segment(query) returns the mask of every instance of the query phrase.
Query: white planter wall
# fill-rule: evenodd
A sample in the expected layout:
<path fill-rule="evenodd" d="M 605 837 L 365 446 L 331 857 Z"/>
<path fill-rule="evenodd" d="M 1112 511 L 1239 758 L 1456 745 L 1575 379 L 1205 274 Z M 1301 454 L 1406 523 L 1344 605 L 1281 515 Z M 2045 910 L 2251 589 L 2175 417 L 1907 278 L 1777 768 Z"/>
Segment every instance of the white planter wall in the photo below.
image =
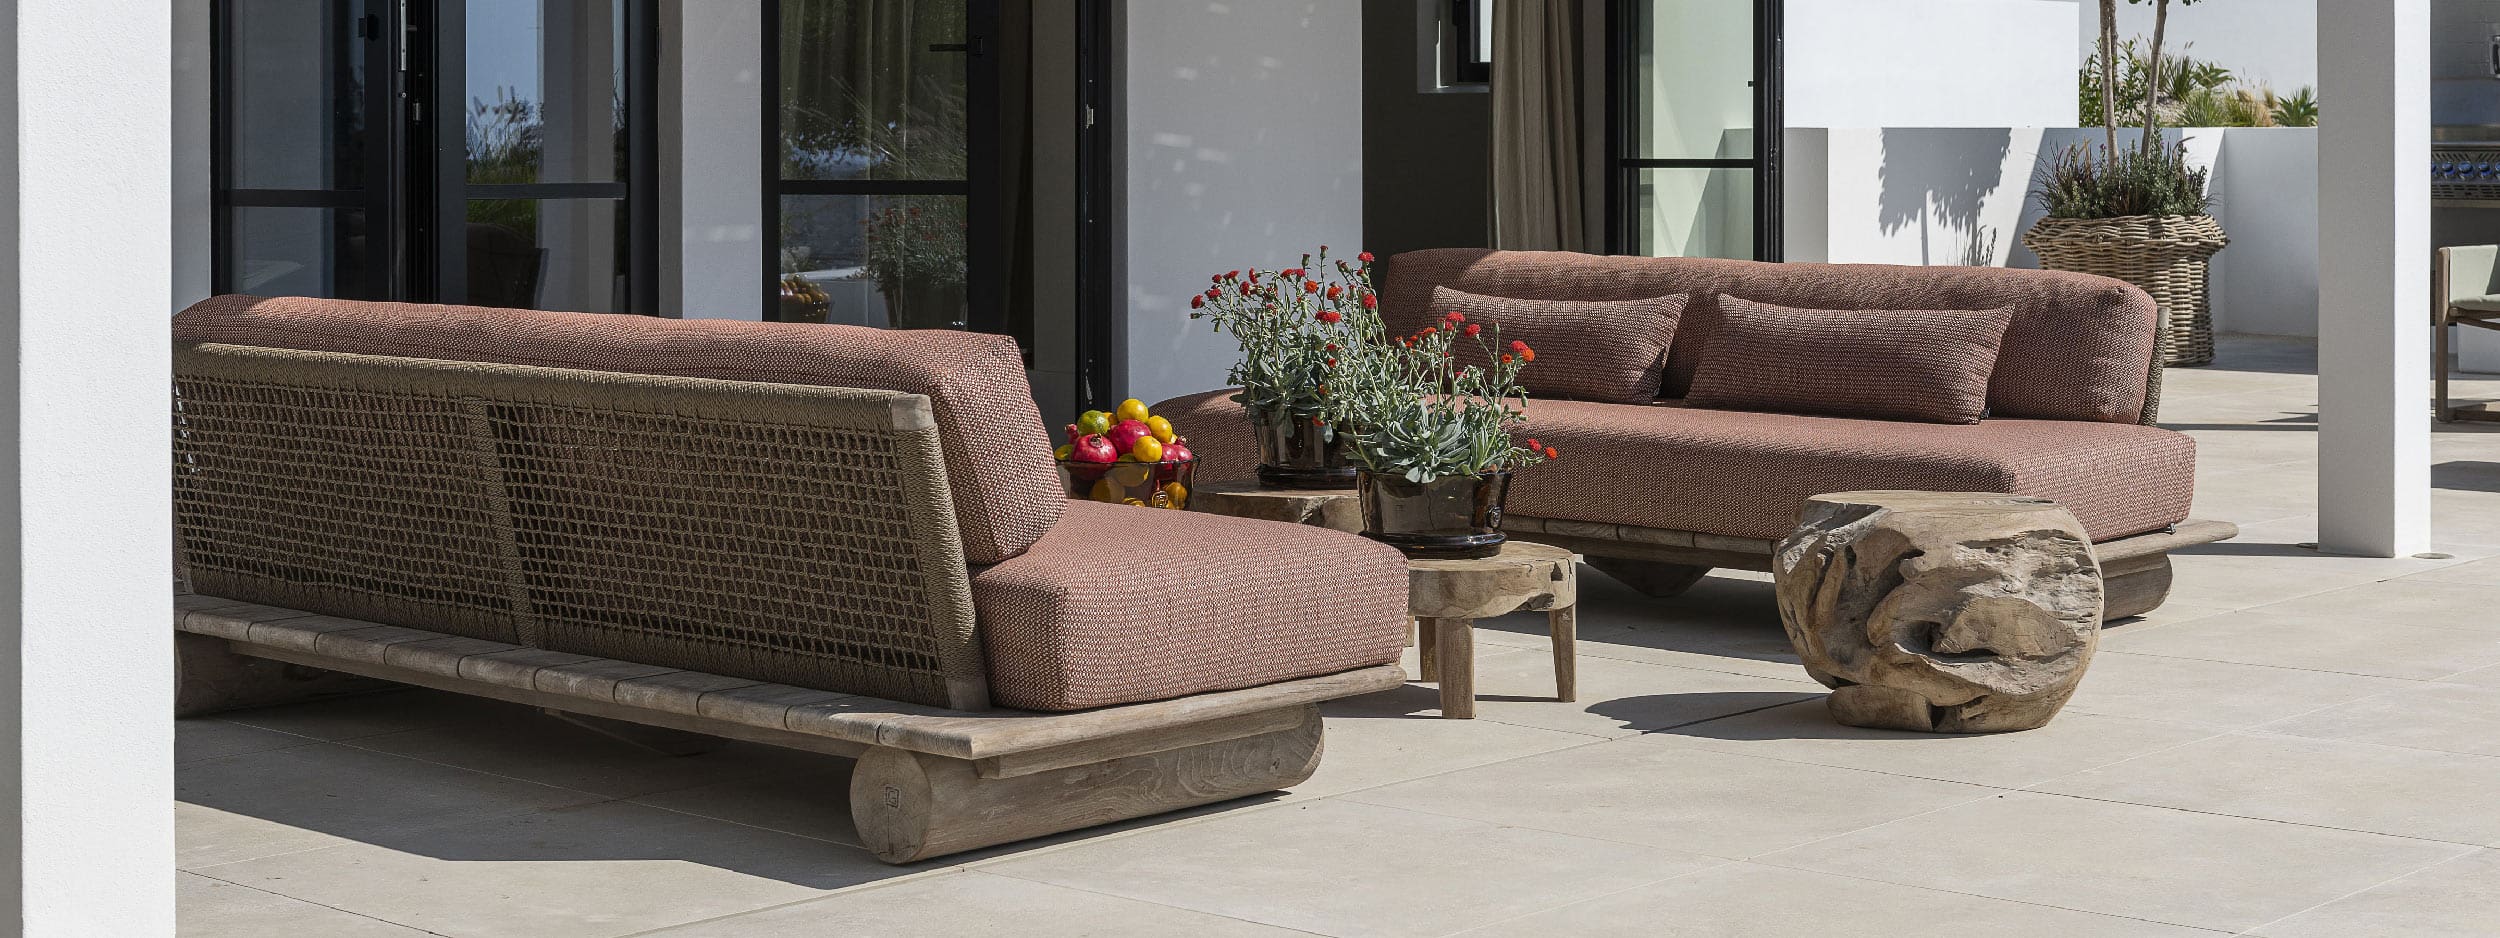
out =
<path fill-rule="evenodd" d="M 2077 122 L 2074 76 L 2081 60 L 2072 39 L 2079 4 L 2073 0 L 1788 0 L 1785 13 L 1784 106 L 1790 127 L 1950 127 L 2065 126 Z"/>
<path fill-rule="evenodd" d="M 2072 128 L 1851 128 L 1789 130 L 1785 220 L 1788 260 L 1921 265 L 2040 266 L 2019 238 L 2042 214 L 2029 195 L 2039 173 L 2059 151 L 2076 144 L 2100 145 L 2103 130 Z M 2218 330 L 2306 336 L 2316 335 L 2317 287 L 2316 132 L 2310 128 L 2199 129 L 2166 132 L 2171 139 L 2186 138 L 2190 160 L 2213 171 L 2217 216 L 2234 241 L 2217 259 L 2213 295 Z M 2120 146 L 2132 145 L 2139 133 L 2121 131 Z"/>

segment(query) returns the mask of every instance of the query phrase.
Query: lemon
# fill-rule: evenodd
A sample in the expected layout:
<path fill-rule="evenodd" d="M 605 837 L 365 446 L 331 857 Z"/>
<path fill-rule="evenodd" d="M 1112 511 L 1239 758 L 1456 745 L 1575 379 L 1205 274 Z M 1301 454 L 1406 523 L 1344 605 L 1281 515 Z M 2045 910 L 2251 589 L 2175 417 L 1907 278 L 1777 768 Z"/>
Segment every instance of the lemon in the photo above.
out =
<path fill-rule="evenodd" d="M 1186 508 L 1188 493 L 1187 489 L 1180 482 L 1170 482 L 1161 487 L 1161 493 L 1167 501 L 1164 506 L 1177 510 Z"/>
<path fill-rule="evenodd" d="M 1164 443 L 1151 435 L 1137 440 L 1131 452 L 1136 461 L 1146 463 L 1158 463 L 1162 460 Z"/>
<path fill-rule="evenodd" d="M 1091 500 L 1107 503 L 1119 503 L 1124 500 L 1125 490 L 1107 477 L 1096 482 L 1091 491 L 1090 496 Z"/>
<path fill-rule="evenodd" d="M 1177 437 L 1175 431 L 1169 420 L 1160 416 L 1149 416 L 1144 421 L 1148 427 L 1152 437 L 1162 443 L 1169 444 Z"/>
<path fill-rule="evenodd" d="M 1122 420 L 1137 420 L 1143 422 L 1150 416 L 1148 405 L 1137 399 L 1129 399 L 1122 402 L 1118 407 L 1116 413 L 1118 418 Z"/>
<path fill-rule="evenodd" d="M 1054 451 L 1054 455 L 1055 459 L 1064 461 L 1070 459 L 1074 449 L 1073 444 L 1063 444 Z"/>

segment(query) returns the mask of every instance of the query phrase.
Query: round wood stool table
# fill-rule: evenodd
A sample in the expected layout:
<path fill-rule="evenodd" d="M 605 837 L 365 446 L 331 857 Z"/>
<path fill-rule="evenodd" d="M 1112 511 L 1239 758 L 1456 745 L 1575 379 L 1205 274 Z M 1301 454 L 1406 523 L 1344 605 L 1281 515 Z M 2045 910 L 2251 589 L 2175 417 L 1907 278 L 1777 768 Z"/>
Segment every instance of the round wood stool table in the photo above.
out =
<path fill-rule="evenodd" d="M 1574 645 L 1576 634 L 1576 555 L 1562 548 L 1513 540 L 1505 543 L 1497 555 L 1479 560 L 1409 560 L 1409 609 L 1416 622 L 1422 681 L 1438 682 L 1443 718 L 1471 720 L 1474 716 L 1473 621 L 1521 611 L 1547 611 L 1559 702 L 1576 701 Z"/>
<path fill-rule="evenodd" d="M 1264 488 L 1254 481 L 1205 484 L 1191 493 L 1187 503 L 1190 510 L 1230 516 L 1308 525 L 1359 534 L 1363 526 L 1358 495 L 1355 490 L 1315 490 Z"/>

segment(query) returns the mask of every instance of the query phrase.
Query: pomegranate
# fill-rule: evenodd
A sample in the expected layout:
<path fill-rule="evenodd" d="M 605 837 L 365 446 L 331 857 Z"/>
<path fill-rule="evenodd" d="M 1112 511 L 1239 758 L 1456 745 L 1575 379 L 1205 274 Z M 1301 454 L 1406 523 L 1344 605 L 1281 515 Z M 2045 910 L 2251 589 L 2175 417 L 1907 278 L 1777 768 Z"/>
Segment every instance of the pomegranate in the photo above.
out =
<path fill-rule="evenodd" d="M 1162 452 L 1162 462 L 1169 464 L 1185 462 L 1194 460 L 1194 453 L 1183 439 L 1176 439 L 1164 445 Z"/>
<path fill-rule="evenodd" d="M 1152 435 L 1151 428 L 1142 420 L 1122 420 L 1111 428 L 1105 435 L 1117 453 L 1127 453 L 1133 450 L 1138 440 Z"/>
<path fill-rule="evenodd" d="M 1111 441 L 1102 435 L 1094 434 L 1084 436 L 1077 440 L 1071 453 L 1071 459 L 1078 462 L 1105 464 L 1117 461 L 1121 452 L 1114 447 Z"/>

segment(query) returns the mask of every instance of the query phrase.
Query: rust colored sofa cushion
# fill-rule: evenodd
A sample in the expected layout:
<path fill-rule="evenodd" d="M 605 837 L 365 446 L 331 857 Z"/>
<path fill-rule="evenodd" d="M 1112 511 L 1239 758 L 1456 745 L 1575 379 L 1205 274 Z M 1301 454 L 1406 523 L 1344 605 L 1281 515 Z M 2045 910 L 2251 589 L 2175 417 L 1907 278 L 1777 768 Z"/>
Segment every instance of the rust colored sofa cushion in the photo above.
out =
<path fill-rule="evenodd" d="M 1986 412 L 1989 383 L 2012 310 L 1858 311 L 1800 310 L 1725 296 L 1720 300 L 1721 320 L 1684 401 L 1691 407 L 1958 424 L 1977 424 Z"/>
<path fill-rule="evenodd" d="M 1561 252 L 1503 252 L 1480 249 L 1434 249 L 1390 257 L 1380 277 L 1382 310 L 1392 330 L 1413 330 L 1432 316 L 1432 290 L 1441 286 L 1484 295 L 1538 299 L 1627 300 L 1685 292 L 1693 298 L 1678 324 L 1667 358 L 1661 397 L 1680 398 L 1687 393 L 1721 317 L 1720 296 L 1731 295 L 1794 308 L 1843 310 L 2012 309 L 2012 317 L 1991 382 L 1989 404 L 1995 417 L 2133 423 L 2144 422 L 2155 339 L 2155 305 L 2144 291 L 2117 280 L 2065 272 L 1980 268 L 1766 263 L 1692 258 L 1603 257 Z"/>
<path fill-rule="evenodd" d="M 1641 403 L 1657 399 L 1664 373 L 1664 357 L 1690 297 L 1680 294 L 1625 301 L 1542 300 L 1485 296 L 1437 286 L 1433 291 L 1430 309 L 1434 314 L 1462 313 L 1469 322 L 1486 326 L 1483 346 L 1462 339 L 1455 348 L 1461 361 L 1480 366 L 1491 365 L 1484 350 L 1520 340 L 1537 351 L 1537 361 L 1522 368 L 1519 381 L 1534 395 L 1621 403 Z M 1497 324 L 1500 343 L 1492 341 Z"/>
<path fill-rule="evenodd" d="M 2195 444 L 2191 437 L 2173 431 L 2128 424 L 1995 418 L 1970 426 L 1699 409 L 1670 404 L 1632 406 L 1531 399 L 1524 433 L 1560 449 L 1564 458 L 1515 474 L 1507 507 L 1515 515 L 1630 525 L 1772 540 L 1790 534 L 1807 497 L 1852 489 L 2000 492 L 2053 499 L 2071 510 L 2096 542 L 2157 530 L 2186 519 L 2194 486 Z"/>
<path fill-rule="evenodd" d="M 971 589 L 987 656 L 993 702 L 1004 706 L 1053 712 L 1244 688 L 1398 661 L 1404 646 L 1407 587 L 1404 557 L 1393 549 L 1348 533 L 1198 513 L 1072 501 L 1059 524 L 1022 556 L 975 573 Z"/>
<path fill-rule="evenodd" d="M 1052 447 L 1029 389 L 1016 344 L 1007 337 L 937 330 L 903 331 L 844 326 L 701 320 L 297 298 L 223 296 L 201 302 L 173 317 L 174 341 L 538 366 L 729 380 L 862 388 L 924 394 L 932 400 L 967 562 L 978 564 L 1004 561 L 1026 550 L 1058 521 L 1064 497 L 1049 455 Z"/>

